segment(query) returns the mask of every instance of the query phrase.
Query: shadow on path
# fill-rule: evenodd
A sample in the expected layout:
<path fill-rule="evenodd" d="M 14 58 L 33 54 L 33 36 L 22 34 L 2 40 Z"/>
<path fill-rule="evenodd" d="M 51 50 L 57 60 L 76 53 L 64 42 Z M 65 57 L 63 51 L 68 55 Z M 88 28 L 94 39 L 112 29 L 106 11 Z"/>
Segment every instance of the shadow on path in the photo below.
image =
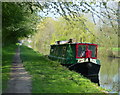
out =
<path fill-rule="evenodd" d="M 13 60 L 10 76 L 11 76 L 9 81 L 8 82 L 8 87 L 5 92 L 5 94 L 10 93 L 29 93 L 30 95 L 32 87 L 31 82 L 31 76 L 28 74 L 23 66 L 20 56 L 20 48 L 19 46 L 16 50 L 16 53 L 13 59 Z"/>

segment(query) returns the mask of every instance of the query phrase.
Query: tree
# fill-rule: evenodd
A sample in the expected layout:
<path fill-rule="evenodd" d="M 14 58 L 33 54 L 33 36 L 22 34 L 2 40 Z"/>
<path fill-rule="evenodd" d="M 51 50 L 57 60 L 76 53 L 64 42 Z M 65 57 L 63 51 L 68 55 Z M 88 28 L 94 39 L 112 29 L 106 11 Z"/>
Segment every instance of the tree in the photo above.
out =
<path fill-rule="evenodd" d="M 60 18 L 57 22 L 56 20 L 55 28 L 55 32 L 53 33 L 56 33 L 52 35 L 54 35 L 54 38 L 55 40 L 53 41 L 51 42 L 56 42 L 54 41 L 56 40 L 63 40 L 67 40 L 71 38 L 75 40 L 75 42 L 95 42 L 95 38 L 93 41 L 92 39 L 94 38 L 92 34 L 91 36 L 91 34 L 86 28 L 89 28 L 90 31 L 94 31 L 94 25 L 87 20 L 88 19 L 83 16 L 79 16 L 81 17 L 77 17 L 73 19 L 69 18 L 71 17 L 66 17 L 70 19 L 70 21 L 63 19 L 65 18 Z M 86 20 L 86 27 L 85 27 L 83 21 Z M 82 20 L 81 21 L 77 21 L 78 18 Z M 91 26 L 92 24 L 92 28 Z"/>
<path fill-rule="evenodd" d="M 86 28 L 83 28 L 88 30 L 86 31 L 89 31 L 90 35 L 92 35 L 97 39 L 98 39 L 97 41 L 102 44 L 103 43 L 104 43 L 100 37 L 95 35 L 99 32 L 93 33 L 93 31 L 90 31 L 91 30 L 87 26 L 85 22 L 87 21 L 80 19 L 82 18 L 77 18 L 77 17 L 82 15 L 89 14 L 92 16 L 92 19 L 94 23 L 99 30 L 95 29 L 100 32 L 101 32 L 102 37 L 106 37 L 103 35 L 106 34 L 106 36 L 109 36 L 103 28 L 103 26 L 108 26 L 114 29 L 112 30 L 114 31 L 109 31 L 111 35 L 112 34 L 120 36 L 118 34 L 118 30 L 119 30 L 117 26 L 119 21 L 119 2 L 113 1 L 114 0 L 109 0 L 106 2 L 98 2 L 92 1 L 88 2 L 84 1 L 77 2 L 79 1 L 71 2 L 45 2 L 44 5 L 45 11 L 43 8 L 43 12 L 47 15 L 46 16 L 52 13 L 57 17 L 60 15 L 61 16 L 70 23 L 72 19 L 73 20 L 74 19 L 79 22 L 82 22 L 84 27 Z M 112 38 L 108 40 L 115 39 L 113 38 L 115 37 L 111 36 Z M 93 40 L 94 42 L 94 39 Z"/>
<path fill-rule="evenodd" d="M 25 3 L 19 3 L 6 2 L 2 3 L 2 33 L 3 31 L 2 35 L 3 35 L 2 37 L 3 45 L 10 43 L 15 43 L 20 39 L 24 37 L 28 37 L 28 35 L 32 34 L 35 30 L 36 17 L 34 16 L 36 16 L 35 13 L 32 14 L 30 9 L 27 5 L 29 4 Z"/>
<path fill-rule="evenodd" d="M 81 22 L 77 21 L 76 22 L 77 18 L 72 20 L 72 19 L 69 21 L 65 19 L 62 17 L 58 18 L 60 19 L 55 20 L 51 18 L 46 18 L 41 21 L 37 26 L 37 30 L 36 34 L 31 37 L 32 38 L 26 39 L 31 41 L 32 42 L 27 45 L 31 45 L 31 47 L 35 50 L 40 52 L 44 54 L 49 54 L 50 48 L 50 44 L 54 44 L 56 42 L 54 41 L 62 40 L 60 41 L 65 40 L 69 40 L 71 37 L 74 41 L 75 42 L 95 42 L 96 40 L 96 38 L 92 35 L 91 34 L 88 30 L 84 29 L 87 27 L 88 27 L 90 31 L 95 31 L 94 30 L 94 24 L 93 24 L 89 21 L 87 21 L 87 18 L 86 18 L 83 16 L 79 17 L 77 17 L 83 20 L 86 20 L 86 21 L 86 27 L 84 27 L 84 25 L 82 21 Z M 69 19 L 71 18 L 69 17 L 68 17 Z M 95 32 L 92 32 L 93 33 Z"/>

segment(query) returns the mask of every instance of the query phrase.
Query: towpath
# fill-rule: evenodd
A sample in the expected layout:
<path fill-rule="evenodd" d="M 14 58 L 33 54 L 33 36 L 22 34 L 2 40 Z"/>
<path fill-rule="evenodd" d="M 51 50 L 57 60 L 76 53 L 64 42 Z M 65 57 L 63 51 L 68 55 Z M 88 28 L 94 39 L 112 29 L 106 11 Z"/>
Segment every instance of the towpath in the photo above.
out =
<path fill-rule="evenodd" d="M 31 77 L 28 73 L 23 66 L 20 56 L 20 48 L 19 46 L 16 50 L 16 53 L 13 59 L 13 60 L 10 76 L 11 76 L 9 81 L 8 82 L 8 87 L 6 91 L 4 92 L 7 93 L 17 93 L 15 95 L 18 93 L 22 93 L 20 94 L 25 93 L 29 93 L 27 95 L 29 94 L 30 95 L 32 87 L 31 82 Z"/>

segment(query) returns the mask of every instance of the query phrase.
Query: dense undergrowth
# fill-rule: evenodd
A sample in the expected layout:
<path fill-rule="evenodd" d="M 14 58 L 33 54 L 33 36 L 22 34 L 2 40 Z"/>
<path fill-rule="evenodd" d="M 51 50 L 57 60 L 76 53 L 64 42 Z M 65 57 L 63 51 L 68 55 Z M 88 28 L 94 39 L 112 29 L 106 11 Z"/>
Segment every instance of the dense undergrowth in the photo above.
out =
<path fill-rule="evenodd" d="M 60 63 L 53 61 L 49 60 L 47 57 L 40 54 L 27 47 L 23 46 L 21 48 L 21 57 L 23 61 L 23 63 L 27 71 L 31 74 L 32 78 L 32 93 L 101 93 L 103 89 L 97 86 L 97 84 L 92 83 L 92 82 L 81 75 L 73 71 L 70 71 L 66 68 L 60 65 Z"/>
<path fill-rule="evenodd" d="M 2 49 L 2 91 L 4 91 L 7 87 L 7 83 L 10 77 L 10 73 L 11 69 L 10 70 L 12 63 L 14 54 L 15 54 L 16 45 L 10 45 L 8 46 L 4 46 Z"/>

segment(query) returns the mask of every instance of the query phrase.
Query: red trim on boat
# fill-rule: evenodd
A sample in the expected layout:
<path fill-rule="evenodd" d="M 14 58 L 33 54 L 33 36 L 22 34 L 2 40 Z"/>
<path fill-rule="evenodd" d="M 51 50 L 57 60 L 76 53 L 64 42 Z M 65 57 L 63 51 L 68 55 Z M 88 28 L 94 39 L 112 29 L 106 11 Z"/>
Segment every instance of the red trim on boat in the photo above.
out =
<path fill-rule="evenodd" d="M 96 44 L 82 43 L 77 43 L 76 46 L 76 58 L 88 58 L 88 56 L 83 57 L 79 57 L 78 54 L 78 46 L 81 45 L 86 45 L 86 51 L 88 49 L 88 45 L 92 45 L 96 46 L 96 57 L 91 57 L 89 58 L 96 59 L 97 59 L 97 51 L 98 45 Z"/>

